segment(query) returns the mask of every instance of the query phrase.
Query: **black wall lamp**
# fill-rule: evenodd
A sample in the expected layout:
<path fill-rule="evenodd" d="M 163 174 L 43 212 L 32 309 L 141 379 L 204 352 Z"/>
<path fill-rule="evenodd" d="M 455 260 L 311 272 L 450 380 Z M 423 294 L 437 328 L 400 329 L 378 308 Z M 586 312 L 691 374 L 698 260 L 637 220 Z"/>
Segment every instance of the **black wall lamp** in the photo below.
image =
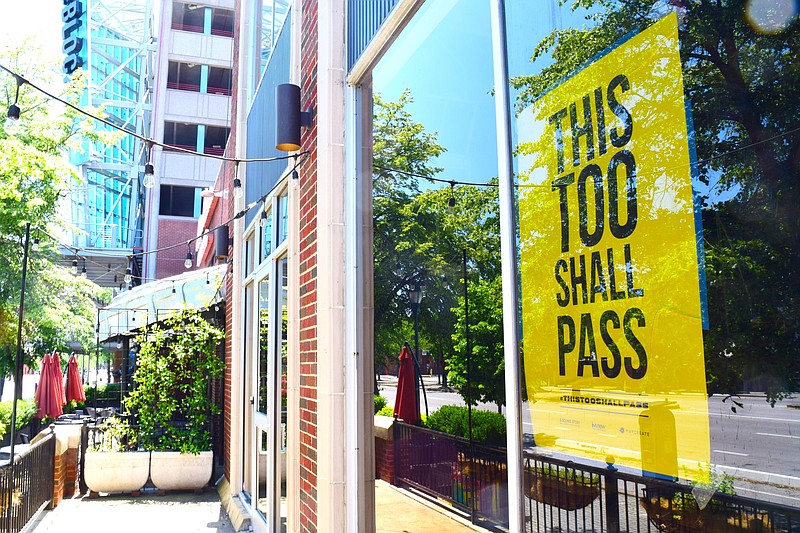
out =
<path fill-rule="evenodd" d="M 228 225 L 223 225 L 218 227 L 214 231 L 215 254 L 218 261 L 224 262 L 228 257 L 228 249 L 230 244 Z"/>
<path fill-rule="evenodd" d="M 311 127 L 313 120 L 313 108 L 302 111 L 300 105 L 300 87 L 293 84 L 281 84 L 276 87 L 276 149 L 288 152 L 300 150 L 300 135 L 301 127 Z"/>

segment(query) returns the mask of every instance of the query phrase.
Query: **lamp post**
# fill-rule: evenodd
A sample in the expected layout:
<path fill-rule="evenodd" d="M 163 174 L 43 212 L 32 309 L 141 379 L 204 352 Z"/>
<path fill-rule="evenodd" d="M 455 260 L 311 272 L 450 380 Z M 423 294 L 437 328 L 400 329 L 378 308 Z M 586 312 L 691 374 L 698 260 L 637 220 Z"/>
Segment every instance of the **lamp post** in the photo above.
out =
<path fill-rule="evenodd" d="M 420 385 L 422 387 L 425 404 L 425 410 L 426 418 L 428 415 L 428 406 L 420 369 L 419 348 L 419 318 L 420 306 L 424 293 L 424 286 L 420 281 L 419 276 L 414 280 L 414 288 L 408 291 L 408 296 L 414 317 L 414 332 L 415 344 L 414 351 L 415 385 L 415 394 L 417 406 L 417 412 L 420 412 L 419 405 L 419 395 Z"/>
<path fill-rule="evenodd" d="M 14 452 L 16 436 L 17 402 L 20 399 L 22 391 L 22 371 L 23 367 L 22 336 L 23 317 L 24 309 L 27 269 L 30 234 L 30 222 L 26 222 L 25 229 L 21 282 L 20 304 L 18 314 L 17 346 L 14 373 L 14 392 L 12 404 L 11 422 L 10 429 L 10 454 L 9 459 L 10 463 L 14 463 L 15 452 Z"/>

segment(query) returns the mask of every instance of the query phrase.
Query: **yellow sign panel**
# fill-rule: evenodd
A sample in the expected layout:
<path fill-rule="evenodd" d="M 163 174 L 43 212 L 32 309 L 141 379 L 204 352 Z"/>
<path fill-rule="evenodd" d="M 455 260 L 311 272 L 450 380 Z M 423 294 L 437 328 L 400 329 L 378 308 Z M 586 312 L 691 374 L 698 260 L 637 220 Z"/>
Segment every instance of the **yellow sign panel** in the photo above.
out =
<path fill-rule="evenodd" d="M 519 202 L 524 361 L 526 383 L 537 444 L 570 453 L 626 465 L 665 476 L 698 479 L 696 469 L 709 463 L 709 435 L 701 315 L 699 276 L 688 135 L 676 17 L 673 13 L 636 34 L 538 99 L 519 116 L 520 162 Z"/>

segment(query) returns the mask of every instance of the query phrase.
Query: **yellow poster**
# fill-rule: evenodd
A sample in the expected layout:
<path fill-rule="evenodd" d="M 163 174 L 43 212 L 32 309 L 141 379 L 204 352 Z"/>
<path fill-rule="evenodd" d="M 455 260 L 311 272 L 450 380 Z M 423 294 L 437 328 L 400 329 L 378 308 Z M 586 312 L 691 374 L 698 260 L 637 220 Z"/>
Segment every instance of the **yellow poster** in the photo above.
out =
<path fill-rule="evenodd" d="M 691 180 L 690 152 L 676 19 L 673 13 L 631 37 L 542 96 L 519 116 L 520 175 L 519 194 L 521 280 L 525 377 L 536 443 L 567 453 L 630 466 L 657 475 L 698 479 L 697 469 L 709 463 L 709 433 L 703 348 L 698 257 Z"/>

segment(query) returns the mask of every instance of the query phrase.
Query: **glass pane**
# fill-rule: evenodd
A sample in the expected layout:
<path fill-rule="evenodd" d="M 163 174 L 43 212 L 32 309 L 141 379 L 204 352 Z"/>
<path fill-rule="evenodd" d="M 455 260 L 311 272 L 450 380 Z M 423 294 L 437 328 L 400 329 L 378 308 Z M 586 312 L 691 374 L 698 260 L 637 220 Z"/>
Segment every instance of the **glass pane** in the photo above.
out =
<path fill-rule="evenodd" d="M 242 405 L 246 406 L 244 410 L 242 433 L 243 437 L 242 442 L 242 489 L 248 501 L 251 488 L 253 448 L 253 417 L 250 399 L 253 393 L 252 382 L 252 369 L 250 363 L 252 356 L 248 357 L 248 354 L 252 354 L 253 346 L 252 340 L 255 336 L 247 335 L 245 344 L 242 363 L 246 373 L 242 388 Z M 253 331 L 253 313 L 250 305 L 253 301 L 254 284 L 250 283 L 246 287 L 244 293 L 244 313 L 243 320 L 247 331 Z"/>
<path fill-rule="evenodd" d="M 262 252 L 261 259 L 263 260 L 267 258 L 272 251 L 272 212 L 271 210 L 266 213 L 266 218 L 262 217 L 260 220 L 262 245 Z"/>
<path fill-rule="evenodd" d="M 256 511 L 264 517 L 268 516 L 269 503 L 267 497 L 267 471 L 268 441 L 267 431 L 261 428 L 257 428 L 258 434 L 258 459 L 257 472 L 258 480 L 257 487 L 258 495 L 257 493 Z"/>
<path fill-rule="evenodd" d="M 800 463 L 795 462 L 800 414 L 791 407 L 800 374 L 800 261 L 800 190 L 797 186 L 800 137 L 797 133 L 800 85 L 795 48 L 800 33 L 795 2 L 662 2 L 574 2 L 508 2 L 507 21 L 519 203 L 520 270 L 528 396 L 524 425 L 529 441 L 572 456 L 609 460 L 640 475 L 662 477 L 689 483 L 711 479 L 711 493 L 734 490 L 739 496 L 796 506 L 800 492 Z M 759 481 L 783 475 L 783 488 Z"/>
<path fill-rule="evenodd" d="M 264 278 L 259 284 L 259 348 L 258 383 L 257 410 L 262 413 L 267 413 L 268 406 L 269 380 L 268 364 L 269 348 L 269 280 Z"/>
<path fill-rule="evenodd" d="M 285 241 L 288 234 L 288 195 L 285 193 L 278 198 L 279 231 L 276 246 Z"/>
<path fill-rule="evenodd" d="M 277 370 L 276 375 L 280 375 L 280 412 L 279 429 L 276 433 L 279 440 L 278 445 L 280 453 L 276 459 L 276 469 L 280 485 L 280 507 L 279 512 L 282 530 L 286 529 L 287 509 L 286 462 L 287 432 L 287 368 L 288 346 L 288 258 L 283 258 L 278 265 L 279 271 L 280 287 L 278 296 L 279 308 L 281 315 L 280 357 L 277 361 Z"/>

